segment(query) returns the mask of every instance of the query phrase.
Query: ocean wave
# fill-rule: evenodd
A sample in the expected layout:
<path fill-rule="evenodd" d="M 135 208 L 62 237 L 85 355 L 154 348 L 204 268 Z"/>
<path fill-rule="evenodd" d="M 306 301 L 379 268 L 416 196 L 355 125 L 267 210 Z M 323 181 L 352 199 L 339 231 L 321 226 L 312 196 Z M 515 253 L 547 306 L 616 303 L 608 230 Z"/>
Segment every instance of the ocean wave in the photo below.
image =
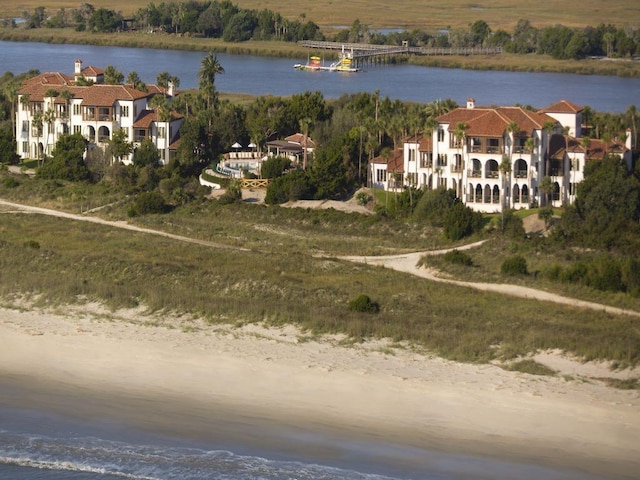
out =
<path fill-rule="evenodd" d="M 25 435 L 0 431 L 0 464 L 51 470 L 82 472 L 110 477 L 137 480 L 349 480 L 395 480 L 390 477 L 359 472 L 321 465 L 290 461 L 277 461 L 254 456 L 245 456 L 222 450 L 211 451 L 192 448 L 172 448 L 150 445 L 136 445 L 91 437 L 55 438 L 38 435 Z"/>

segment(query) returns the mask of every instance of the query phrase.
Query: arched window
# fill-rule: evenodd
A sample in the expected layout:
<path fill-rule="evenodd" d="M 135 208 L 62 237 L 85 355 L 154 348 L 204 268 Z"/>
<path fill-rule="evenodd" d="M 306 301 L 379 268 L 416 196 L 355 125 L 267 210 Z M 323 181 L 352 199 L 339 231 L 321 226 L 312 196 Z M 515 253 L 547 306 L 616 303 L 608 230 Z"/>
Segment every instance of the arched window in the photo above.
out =
<path fill-rule="evenodd" d="M 491 188 L 487 183 L 484 188 L 484 197 L 483 202 L 486 203 L 491 203 Z"/>
<path fill-rule="evenodd" d="M 467 202 L 474 202 L 474 188 L 472 184 L 470 184 L 468 185 L 467 194 Z"/>
<path fill-rule="evenodd" d="M 530 203 L 529 194 L 529 190 L 527 185 L 523 185 L 522 187 L 521 196 L 521 203 L 525 203 L 528 204 Z"/>
<path fill-rule="evenodd" d="M 88 126 L 87 133 L 87 138 L 89 142 L 95 143 L 96 141 L 96 132 L 94 127 L 92 126 Z"/>
<path fill-rule="evenodd" d="M 110 138 L 110 133 L 109 128 L 105 126 L 101 126 L 98 131 L 98 142 L 105 142 L 109 140 Z"/>
<path fill-rule="evenodd" d="M 492 203 L 499 203 L 500 201 L 500 188 L 496 185 L 495 184 L 493 188 Z"/>
<path fill-rule="evenodd" d="M 498 178 L 499 176 L 499 172 L 498 163 L 496 160 L 492 159 L 486 162 L 485 167 L 485 178 Z"/>
<path fill-rule="evenodd" d="M 520 203 L 520 188 L 518 184 L 515 184 L 513 187 L 513 195 L 512 193 L 514 203 Z"/>
<path fill-rule="evenodd" d="M 479 160 L 475 158 L 471 160 L 472 168 L 471 173 L 470 171 L 470 176 L 474 178 L 480 178 L 482 175 L 482 166 L 480 160 Z"/>
<path fill-rule="evenodd" d="M 553 200 L 555 201 L 559 201 L 560 199 L 560 186 L 558 182 L 554 182 Z"/>
<path fill-rule="evenodd" d="M 517 178 L 527 178 L 528 174 L 528 167 L 527 162 L 523 159 L 519 159 L 514 162 L 513 173 L 514 171 L 514 177 Z"/>
<path fill-rule="evenodd" d="M 475 202 L 478 203 L 482 203 L 483 195 L 483 189 L 481 184 L 478 184 L 475 189 Z"/>

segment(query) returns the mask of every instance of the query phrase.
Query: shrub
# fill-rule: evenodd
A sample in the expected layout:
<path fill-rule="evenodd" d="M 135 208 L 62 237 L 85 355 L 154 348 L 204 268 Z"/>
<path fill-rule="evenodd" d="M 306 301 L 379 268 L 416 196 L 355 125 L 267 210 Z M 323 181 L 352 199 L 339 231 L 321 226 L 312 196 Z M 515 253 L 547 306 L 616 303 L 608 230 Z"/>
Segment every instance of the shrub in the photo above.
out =
<path fill-rule="evenodd" d="M 467 266 L 472 266 L 473 262 L 470 256 L 462 251 L 457 250 L 453 250 L 446 253 L 443 257 L 444 260 L 449 263 Z"/>
<path fill-rule="evenodd" d="M 356 194 L 356 200 L 358 205 L 363 206 L 367 205 L 372 198 L 369 194 L 363 191 L 361 191 Z"/>
<path fill-rule="evenodd" d="M 40 249 L 40 245 L 37 241 L 33 240 L 29 240 L 24 242 L 23 246 L 27 248 L 38 249 Z"/>
<path fill-rule="evenodd" d="M 134 203 L 127 212 L 130 217 L 138 216 L 147 214 L 164 213 L 167 211 L 167 206 L 163 197 L 159 192 L 142 192 L 136 196 Z"/>
<path fill-rule="evenodd" d="M 482 215 L 478 212 L 473 211 L 472 209 L 459 202 L 448 209 L 444 217 L 444 233 L 447 238 L 453 241 L 459 240 L 472 234 L 480 229 L 482 224 Z"/>
<path fill-rule="evenodd" d="M 456 203 L 456 194 L 454 190 L 441 187 L 434 190 L 429 190 L 424 193 L 418 202 L 414 210 L 414 219 L 417 221 L 426 221 L 430 226 L 440 227 L 444 225 L 445 213 Z"/>
<path fill-rule="evenodd" d="M 501 271 L 503 274 L 514 275 L 528 275 L 527 263 L 526 259 L 519 255 L 514 256 L 504 260 L 501 266 Z"/>
<path fill-rule="evenodd" d="M 241 181 L 237 179 L 233 179 L 229 184 L 224 194 L 219 198 L 219 202 L 223 204 L 228 204 L 240 202 L 242 199 L 242 194 Z"/>
<path fill-rule="evenodd" d="M 525 359 L 520 361 L 515 362 L 510 365 L 506 367 L 507 370 L 530 374 L 533 375 L 554 376 L 557 372 L 550 368 L 531 359 Z"/>
<path fill-rule="evenodd" d="M 2 183 L 5 188 L 15 188 L 19 186 L 21 184 L 13 177 L 7 177 L 3 179 Z"/>
<path fill-rule="evenodd" d="M 349 310 L 352 311 L 364 313 L 378 313 L 380 309 L 379 304 L 371 300 L 369 296 L 363 294 L 352 300 L 349 304 Z"/>

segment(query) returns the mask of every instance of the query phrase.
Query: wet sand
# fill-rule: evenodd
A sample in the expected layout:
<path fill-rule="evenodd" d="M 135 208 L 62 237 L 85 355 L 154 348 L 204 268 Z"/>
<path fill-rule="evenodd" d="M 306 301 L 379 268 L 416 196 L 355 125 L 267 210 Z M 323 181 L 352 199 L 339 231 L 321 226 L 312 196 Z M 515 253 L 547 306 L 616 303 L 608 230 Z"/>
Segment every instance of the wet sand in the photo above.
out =
<path fill-rule="evenodd" d="M 383 342 L 351 347 L 338 346 L 338 339 L 303 339 L 304 335 L 292 328 L 269 330 L 254 326 L 240 328 L 212 327 L 193 319 L 145 317 L 138 311 L 107 315 L 96 307 L 49 312 L 0 308 L 0 407 L 38 409 L 81 419 L 96 419 L 136 431 L 176 437 L 221 448 L 240 448 L 338 465 L 373 461 L 372 471 L 404 471 L 408 477 L 426 470 L 437 460 L 434 452 L 479 456 L 499 461 L 566 469 L 573 472 L 565 478 L 580 478 L 588 474 L 610 478 L 634 478 L 640 470 L 640 392 L 611 389 L 593 378 L 614 375 L 602 365 L 584 365 L 547 353 L 546 361 L 572 369 L 572 378 L 532 376 L 503 370 L 497 366 L 457 364 L 406 349 L 390 350 Z"/>

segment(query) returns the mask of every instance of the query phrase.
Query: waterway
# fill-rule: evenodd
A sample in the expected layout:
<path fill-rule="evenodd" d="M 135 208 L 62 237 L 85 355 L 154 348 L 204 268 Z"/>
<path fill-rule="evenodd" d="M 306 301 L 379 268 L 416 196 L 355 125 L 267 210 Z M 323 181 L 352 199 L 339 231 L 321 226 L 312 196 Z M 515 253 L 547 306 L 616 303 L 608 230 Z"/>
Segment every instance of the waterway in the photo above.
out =
<path fill-rule="evenodd" d="M 640 78 L 621 78 L 613 76 L 589 76 L 570 74 L 481 71 L 424 67 L 409 65 L 393 65 L 373 66 L 357 73 L 318 72 L 298 71 L 293 68 L 294 63 L 306 62 L 306 58 L 288 59 L 238 55 L 218 54 L 218 60 L 226 72 L 215 79 L 220 92 L 284 96 L 311 91 L 320 91 L 327 98 L 339 98 L 342 94 L 379 91 L 382 96 L 400 100 L 426 103 L 438 99 L 450 98 L 463 105 L 468 97 L 473 97 L 478 105 L 526 105 L 542 108 L 562 99 L 603 112 L 622 113 L 631 105 L 640 105 Z M 0 41 L 0 70 L 19 73 L 34 69 L 44 71 L 58 71 L 73 75 L 74 59 L 82 59 L 85 64 L 103 68 L 111 64 L 125 75 L 135 70 L 146 83 L 155 83 L 157 74 L 164 71 L 179 77 L 181 89 L 197 87 L 200 62 L 207 53 L 151 49 Z"/>

